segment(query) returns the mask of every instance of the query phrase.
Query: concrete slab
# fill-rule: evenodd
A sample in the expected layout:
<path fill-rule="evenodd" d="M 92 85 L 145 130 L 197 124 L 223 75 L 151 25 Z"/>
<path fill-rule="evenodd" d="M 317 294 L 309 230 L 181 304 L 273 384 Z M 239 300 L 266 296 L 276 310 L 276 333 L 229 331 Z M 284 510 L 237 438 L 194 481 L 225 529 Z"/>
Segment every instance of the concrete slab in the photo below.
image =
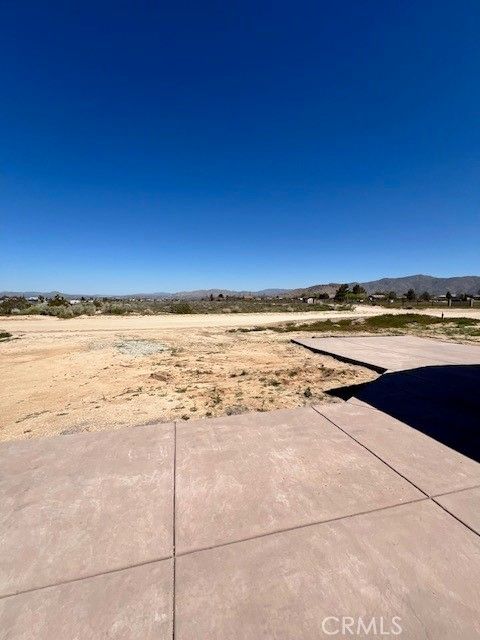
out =
<path fill-rule="evenodd" d="M 347 402 L 342 404 L 320 405 L 315 408 L 336 425 L 348 433 L 422 490 L 429 495 L 434 495 L 465 488 L 480 484 L 480 463 L 466 456 L 385 413 L 359 403 Z"/>
<path fill-rule="evenodd" d="M 389 415 L 467 457 L 480 462 L 480 433 L 479 426 L 480 398 L 478 391 L 480 384 L 480 365 L 443 365 L 436 367 L 424 367 L 410 371 L 388 372 L 369 384 L 351 388 L 346 395 L 353 394 L 347 403 L 367 405 Z"/>
<path fill-rule="evenodd" d="M 473 345 L 462 345 L 420 338 L 413 336 L 372 336 L 370 337 L 310 338 L 295 339 L 294 342 L 321 353 L 326 353 L 348 361 L 366 365 L 380 371 L 398 371 L 427 366 L 434 366 L 454 364 L 480 364 L 480 347 Z"/>
<path fill-rule="evenodd" d="M 480 364 L 480 346 L 472 344 L 467 345 L 428 338 L 423 338 L 416 336 L 405 335 L 403 336 L 380 336 L 345 338 L 348 340 L 354 340 L 357 347 L 367 347 L 378 351 L 382 350 L 386 352 L 392 351 L 396 354 L 403 354 L 428 360 L 435 363 L 439 361 L 444 364 Z"/>
<path fill-rule="evenodd" d="M 95 640 L 111 638 L 117 640 L 170 640 L 172 636 L 173 596 L 173 560 L 159 562 L 60 585 L 5 598 L 0 600 L 0 638 L 7 640 Z"/>
<path fill-rule="evenodd" d="M 6 443 L 0 447 L 0 547 L 2 551 L 2 562 L 0 566 L 0 596 L 88 576 L 170 556 L 173 551 L 173 425 L 164 424 L 111 431 Z"/>
<path fill-rule="evenodd" d="M 480 535 L 480 487 L 470 489 L 438 497 L 435 500 L 461 521 Z"/>
<path fill-rule="evenodd" d="M 356 629 L 361 617 L 366 624 L 375 619 L 376 633 L 371 628 L 368 637 L 379 635 L 382 617 L 385 631 L 398 630 L 394 622 L 400 625 L 403 637 L 412 640 L 432 638 L 440 640 L 477 640 L 480 635 L 480 600 L 478 592 L 480 581 L 480 538 L 432 502 L 428 500 L 230 545 L 177 558 L 176 579 L 176 640 L 195 640 L 205 638 L 212 640 L 255 640 L 262 638 L 316 640 L 329 637 L 340 628 L 342 616 L 352 619 Z M 367 637 L 367 633 L 360 632 L 357 637 Z"/>
<path fill-rule="evenodd" d="M 422 497 L 421 493 L 311 408 L 253 414 L 195 422 L 177 426 L 176 466 L 176 544 L 177 554 L 252 537 L 281 530 L 410 501 Z"/>
<path fill-rule="evenodd" d="M 347 362 L 361 364 L 369 367 L 377 371 L 382 372 L 388 369 L 388 364 L 385 363 L 385 359 L 366 347 L 362 347 L 351 344 L 345 343 L 343 338 L 302 338 L 294 338 L 292 342 L 300 345 L 319 353 L 330 355 Z"/>

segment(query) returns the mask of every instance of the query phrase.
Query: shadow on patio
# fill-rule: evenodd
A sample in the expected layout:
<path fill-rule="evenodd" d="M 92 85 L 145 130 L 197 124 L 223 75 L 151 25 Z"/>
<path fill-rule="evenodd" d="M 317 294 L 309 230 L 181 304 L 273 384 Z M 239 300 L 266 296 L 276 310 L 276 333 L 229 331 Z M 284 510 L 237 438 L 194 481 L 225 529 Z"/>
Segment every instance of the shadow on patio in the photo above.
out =
<path fill-rule="evenodd" d="M 385 373 L 373 382 L 330 390 L 328 394 L 352 402 L 361 401 L 379 410 L 384 412 L 467 456 L 480 462 L 480 365 L 443 365 L 441 366 L 429 366 L 397 372 Z"/>

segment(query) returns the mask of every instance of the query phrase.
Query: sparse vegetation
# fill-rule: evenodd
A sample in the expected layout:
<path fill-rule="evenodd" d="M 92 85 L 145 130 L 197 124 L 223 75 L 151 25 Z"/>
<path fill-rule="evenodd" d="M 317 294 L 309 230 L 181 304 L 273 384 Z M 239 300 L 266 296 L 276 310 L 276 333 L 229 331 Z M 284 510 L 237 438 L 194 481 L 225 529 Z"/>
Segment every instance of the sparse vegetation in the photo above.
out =
<path fill-rule="evenodd" d="M 0 331 L 0 340 L 4 340 L 9 338 L 12 337 L 12 334 L 8 332 L 4 331 Z"/>
<path fill-rule="evenodd" d="M 179 301 L 181 302 L 174 303 L 170 305 L 170 312 L 176 314 L 192 314 L 196 312 L 190 303 L 186 301 Z"/>
<path fill-rule="evenodd" d="M 281 383 L 279 380 L 275 379 L 272 379 L 267 382 L 267 383 L 269 386 L 278 387 L 282 384 Z"/>
<path fill-rule="evenodd" d="M 467 327 L 480 327 L 480 320 L 465 318 L 453 318 L 443 319 L 436 316 L 408 313 L 399 315 L 387 314 L 365 318 L 354 318 L 308 322 L 297 324 L 291 323 L 279 327 L 275 326 L 270 327 L 273 331 L 282 332 L 298 332 L 302 331 L 317 332 L 373 333 L 388 330 L 399 330 L 418 329 L 441 325 L 451 328 L 461 329 Z"/>
<path fill-rule="evenodd" d="M 0 304 L 0 315 L 12 315 L 16 313 L 20 313 L 26 310 L 30 305 L 28 301 L 24 297 L 9 297 L 2 300 Z"/>
<path fill-rule="evenodd" d="M 354 310 L 354 304 L 381 306 L 391 309 L 397 308 L 416 309 L 457 307 L 455 308 L 479 307 L 480 300 L 464 293 L 452 295 L 449 291 L 445 296 L 434 296 L 426 289 L 418 295 L 417 290 L 412 287 L 400 295 L 392 291 L 378 291 L 374 294 L 369 293 L 359 284 L 343 284 L 338 287 L 335 293 L 328 293 L 311 287 L 288 295 L 271 296 L 229 295 L 220 294 L 216 297 L 212 294 L 201 299 L 141 298 L 114 298 L 110 297 L 70 299 L 64 295 L 58 294 L 46 299 L 42 296 L 27 298 L 20 296 L 5 296 L 0 299 L 0 315 L 47 315 L 66 319 L 86 315 L 120 315 L 193 314 L 228 314 L 278 312 L 286 313 Z M 247 329 L 239 329 L 238 332 L 262 331 L 261 326 Z"/>
<path fill-rule="evenodd" d="M 223 296 L 214 299 L 188 300 L 104 298 L 86 299 L 79 300 L 74 303 L 59 294 L 48 300 L 41 299 L 34 301 L 30 301 L 23 297 L 7 297 L 0 301 L 0 315 L 45 315 L 63 318 L 70 318 L 82 315 L 118 315 L 189 314 L 197 313 L 208 314 L 225 314 L 279 312 L 297 312 L 324 311 L 333 310 L 334 306 L 321 303 L 309 304 L 299 299 L 277 298 L 239 298 Z M 261 330 L 260 327 L 248 330 Z"/>

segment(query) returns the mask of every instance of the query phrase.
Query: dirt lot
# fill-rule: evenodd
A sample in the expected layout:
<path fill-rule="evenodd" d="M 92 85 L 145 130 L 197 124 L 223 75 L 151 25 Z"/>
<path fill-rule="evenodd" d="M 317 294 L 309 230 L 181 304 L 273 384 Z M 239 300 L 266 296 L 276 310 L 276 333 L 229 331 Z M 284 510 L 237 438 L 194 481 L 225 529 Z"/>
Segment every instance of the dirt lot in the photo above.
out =
<path fill-rule="evenodd" d="M 377 375 L 366 369 L 341 363 L 329 357 L 316 355 L 289 342 L 293 334 L 280 334 L 270 331 L 244 333 L 230 331 L 236 327 L 251 327 L 289 320 L 308 320 L 382 313 L 384 309 L 368 307 L 366 311 L 360 308 L 354 313 L 261 314 L 205 316 L 90 317 L 67 320 L 45 317 L 0 318 L 0 329 L 12 332 L 14 339 L 0 343 L 0 372 L 3 383 L 0 394 L 0 440 L 106 429 L 150 422 L 198 418 L 257 410 L 271 410 L 333 400 L 323 392 L 329 389 L 372 379 Z"/>
<path fill-rule="evenodd" d="M 12 333 L 15 339 L 0 343 L 0 370 L 3 382 L 0 397 L 1 424 L 0 440 L 106 429 L 151 422 L 215 416 L 252 410 L 267 410 L 329 400 L 323 393 L 326 389 L 374 378 L 375 374 L 365 369 L 339 363 L 332 358 L 318 356 L 290 343 L 290 337 L 269 331 L 244 333 L 228 331 L 232 324 L 255 325 L 258 320 L 232 317 L 230 327 L 224 323 L 225 316 L 213 317 L 222 326 L 188 327 L 188 318 L 167 318 L 167 324 L 176 320 L 178 328 L 152 327 L 152 319 L 143 317 L 125 318 L 102 317 L 63 321 L 53 318 L 2 319 L 0 327 Z"/>

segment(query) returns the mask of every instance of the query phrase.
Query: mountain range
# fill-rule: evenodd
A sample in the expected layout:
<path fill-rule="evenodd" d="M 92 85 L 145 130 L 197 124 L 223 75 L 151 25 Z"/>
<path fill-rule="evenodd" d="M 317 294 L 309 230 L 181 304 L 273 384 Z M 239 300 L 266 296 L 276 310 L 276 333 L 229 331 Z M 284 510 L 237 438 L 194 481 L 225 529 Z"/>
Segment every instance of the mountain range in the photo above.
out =
<path fill-rule="evenodd" d="M 400 295 L 405 293 L 410 289 L 414 289 L 417 294 L 427 291 L 434 295 L 443 295 L 450 291 L 453 295 L 463 293 L 475 295 L 480 294 L 480 276 L 466 276 L 442 278 L 419 274 L 395 278 L 388 278 L 358 283 L 370 293 L 393 291 Z M 191 299 L 191 300 L 207 298 L 211 295 L 215 297 L 221 294 L 225 296 L 239 296 L 252 295 L 258 297 L 277 296 L 298 297 L 302 295 L 326 293 L 333 296 L 341 283 L 329 283 L 327 284 L 318 284 L 296 289 L 288 289 L 276 288 L 257 291 L 238 291 L 222 289 L 206 289 L 190 291 L 170 292 L 158 292 L 130 294 L 119 296 L 86 293 L 80 294 L 61 294 L 70 299 L 84 297 L 138 298 Z M 14 292 L 10 291 L 2 291 L 0 296 L 21 296 L 30 297 L 42 295 L 47 298 L 52 297 L 60 292 L 56 291 L 45 292 L 33 291 Z M 356 284 L 351 281 L 350 285 Z"/>
<path fill-rule="evenodd" d="M 454 295 L 458 295 L 464 293 L 474 295 L 480 294 L 480 276 L 466 276 L 442 278 L 419 274 L 417 275 L 393 278 L 387 278 L 359 283 L 369 294 L 377 292 L 388 292 L 393 291 L 398 295 L 405 294 L 409 289 L 413 289 L 418 295 L 426 291 L 433 295 L 444 295 L 449 291 Z M 339 286 L 339 283 L 313 285 L 302 289 L 289 290 L 289 295 L 314 294 L 327 293 L 331 296 L 334 295 Z M 350 286 L 356 283 L 350 282 Z"/>

